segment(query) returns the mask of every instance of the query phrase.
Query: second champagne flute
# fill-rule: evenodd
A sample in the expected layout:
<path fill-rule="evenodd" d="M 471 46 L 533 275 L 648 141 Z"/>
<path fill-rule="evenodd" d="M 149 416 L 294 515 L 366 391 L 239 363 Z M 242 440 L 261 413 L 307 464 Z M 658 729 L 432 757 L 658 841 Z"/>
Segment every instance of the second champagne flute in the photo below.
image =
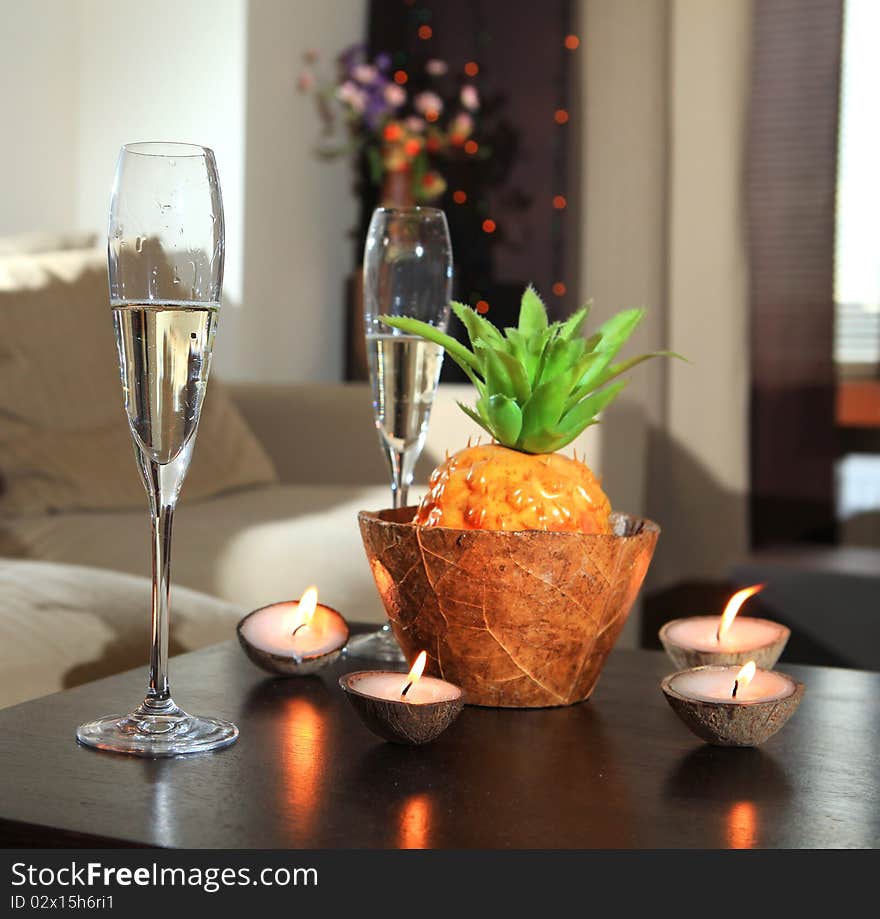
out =
<path fill-rule="evenodd" d="M 437 389 L 444 349 L 419 337 L 407 335 L 381 324 L 382 314 L 417 318 L 445 331 L 449 321 L 453 265 L 451 241 L 444 212 L 432 207 L 399 208 L 378 208 L 373 215 L 367 235 L 364 258 L 364 299 L 366 346 L 372 387 L 374 416 L 380 442 L 389 464 L 393 508 L 405 507 L 416 464 L 427 434 L 430 412 Z M 378 632 L 352 640 L 348 647 L 350 655 L 399 662 L 405 660 L 387 622 Z"/>

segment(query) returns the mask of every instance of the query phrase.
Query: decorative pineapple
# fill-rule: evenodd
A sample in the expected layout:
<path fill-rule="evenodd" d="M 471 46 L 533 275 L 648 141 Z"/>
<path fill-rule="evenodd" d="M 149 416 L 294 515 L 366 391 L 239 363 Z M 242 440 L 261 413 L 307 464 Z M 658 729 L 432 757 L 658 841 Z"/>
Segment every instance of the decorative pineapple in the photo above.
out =
<path fill-rule="evenodd" d="M 580 334 L 588 315 L 588 306 L 577 311 L 567 321 L 550 323 L 542 300 L 530 284 L 522 296 L 518 327 L 501 331 L 465 304 L 452 302 L 452 308 L 467 330 L 472 350 L 427 323 L 404 317 L 381 317 L 386 325 L 441 345 L 474 384 L 478 394 L 475 409 L 459 403 L 461 409 L 494 438 L 494 444 L 469 446 L 448 458 L 432 473 L 429 491 L 420 504 L 414 522 L 423 526 L 510 531 L 539 530 L 609 533 L 610 504 L 596 476 L 584 462 L 556 453 L 590 426 L 626 385 L 626 381 L 611 382 L 638 364 L 654 356 L 676 356 L 669 352 L 654 352 L 614 363 L 616 356 L 642 319 L 645 311 L 633 308 L 616 314 L 587 339 Z"/>

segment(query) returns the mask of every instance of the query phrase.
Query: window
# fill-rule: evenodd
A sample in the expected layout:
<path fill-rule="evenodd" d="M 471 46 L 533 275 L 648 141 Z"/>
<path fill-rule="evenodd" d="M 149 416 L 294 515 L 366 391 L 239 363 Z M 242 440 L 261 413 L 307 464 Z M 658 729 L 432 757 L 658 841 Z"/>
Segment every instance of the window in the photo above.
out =
<path fill-rule="evenodd" d="M 877 376 L 880 369 L 880 119 L 877 114 L 880 85 L 880 56 L 877 52 L 877 41 L 880 36 L 880 4 L 874 0 L 845 0 L 837 191 L 835 288 L 836 315 L 835 334 L 835 360 L 848 376 Z"/>

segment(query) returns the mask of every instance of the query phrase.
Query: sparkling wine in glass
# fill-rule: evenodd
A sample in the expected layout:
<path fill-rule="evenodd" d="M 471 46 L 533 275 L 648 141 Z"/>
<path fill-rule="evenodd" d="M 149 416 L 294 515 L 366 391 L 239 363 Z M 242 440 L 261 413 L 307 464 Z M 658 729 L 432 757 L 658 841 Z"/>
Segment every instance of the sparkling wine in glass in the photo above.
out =
<path fill-rule="evenodd" d="M 452 250 L 445 214 L 436 208 L 416 207 L 403 209 L 379 208 L 374 212 L 367 236 L 364 258 L 364 298 L 366 346 L 372 388 L 374 416 L 380 443 L 389 465 L 393 508 L 405 507 L 416 464 L 426 438 L 431 408 L 437 389 L 443 357 L 442 347 L 383 325 L 378 317 L 385 315 L 403 316 L 421 319 L 445 331 L 449 321 L 452 274 Z M 388 622 L 376 633 L 351 640 L 347 649 L 350 655 L 400 662 L 404 660 Z"/>
<path fill-rule="evenodd" d="M 90 747 L 148 757 L 161 757 L 208 751 L 234 743 L 239 730 L 230 722 L 190 715 L 178 707 L 171 696 L 168 675 L 170 560 L 172 518 L 192 454 L 210 368 L 222 287 L 224 250 L 224 223 L 220 186 L 213 154 L 209 149 L 178 143 L 140 143 L 123 146 L 119 157 L 111 205 L 108 246 L 110 296 L 125 407 L 138 467 L 147 490 L 152 528 L 152 618 L 149 681 L 145 700 L 129 715 L 113 715 L 79 726 L 76 739 Z"/>

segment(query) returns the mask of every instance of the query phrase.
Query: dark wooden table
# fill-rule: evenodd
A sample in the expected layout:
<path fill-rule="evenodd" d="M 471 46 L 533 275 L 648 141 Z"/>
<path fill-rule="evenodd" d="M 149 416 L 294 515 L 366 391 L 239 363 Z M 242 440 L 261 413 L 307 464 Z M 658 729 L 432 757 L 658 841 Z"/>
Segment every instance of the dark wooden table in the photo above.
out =
<path fill-rule="evenodd" d="M 645 848 L 864 847 L 880 845 L 880 674 L 813 667 L 784 668 L 807 683 L 805 700 L 789 724 L 760 750 L 717 749 L 700 743 L 676 718 L 659 692 L 659 679 L 673 668 L 660 652 L 614 651 L 591 702 L 567 708 L 525 711 L 467 708 L 453 728 L 429 747 L 405 748 L 385 744 L 366 731 L 336 685 L 338 674 L 365 666 L 350 660 L 320 678 L 272 680 L 252 666 L 233 641 L 174 659 L 171 672 L 177 700 L 192 711 L 234 719 L 242 736 L 233 748 L 197 757 L 152 761 L 95 752 L 78 746 L 72 733 L 79 722 L 131 706 L 143 695 L 144 672 L 129 672 L 0 712 L 0 842 L 5 846 L 94 845 L 231 848 L 442 847 Z"/>

